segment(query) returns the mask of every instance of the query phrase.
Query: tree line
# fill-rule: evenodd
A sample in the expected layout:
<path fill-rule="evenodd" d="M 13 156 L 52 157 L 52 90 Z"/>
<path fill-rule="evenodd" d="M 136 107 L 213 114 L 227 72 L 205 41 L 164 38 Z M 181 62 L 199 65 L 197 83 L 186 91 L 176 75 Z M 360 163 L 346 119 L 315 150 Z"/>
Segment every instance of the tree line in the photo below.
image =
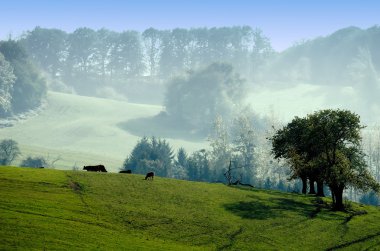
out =
<path fill-rule="evenodd" d="M 19 41 L 26 49 L 32 59 L 55 79 L 61 80 L 66 84 L 73 87 L 78 91 L 85 91 L 89 86 L 93 89 L 106 83 L 111 84 L 125 84 L 126 79 L 132 79 L 150 77 L 156 80 L 167 79 L 179 73 L 211 64 L 215 62 L 223 62 L 230 63 L 243 74 L 248 77 L 252 77 L 256 74 L 263 63 L 273 52 L 268 38 L 258 29 L 254 29 L 248 26 L 234 26 L 236 27 L 177 29 L 170 30 L 159 30 L 152 28 L 139 32 L 131 30 L 116 32 L 105 29 L 95 30 L 88 28 L 79 28 L 70 34 L 58 29 L 49 29 L 38 27 L 25 33 Z"/>
<path fill-rule="evenodd" d="M 228 123 L 219 116 L 214 122 L 213 133 L 209 135 L 210 149 L 201 149 L 189 155 L 182 147 L 175 154 L 168 142 L 161 139 L 143 137 L 136 145 L 132 152 L 125 161 L 123 168 L 130 169 L 134 172 L 143 174 L 149 171 L 154 171 L 160 176 L 200 181 L 215 182 L 221 182 L 231 184 L 247 184 L 270 189 L 274 188 L 289 191 L 298 191 L 324 197 L 326 186 L 333 200 L 333 209 L 338 210 L 345 210 L 343 193 L 350 187 L 364 192 L 359 201 L 370 203 L 377 200 L 375 193 L 380 192 L 380 185 L 371 172 L 371 166 L 364 152 L 361 134 L 362 126 L 358 115 L 347 110 L 321 110 L 302 118 L 296 117 L 288 124 L 280 128 L 265 133 L 253 122 L 254 118 L 248 116 L 246 111 Z M 284 178 L 288 177 L 287 185 Z M 280 161 L 273 161 L 274 157 Z"/>

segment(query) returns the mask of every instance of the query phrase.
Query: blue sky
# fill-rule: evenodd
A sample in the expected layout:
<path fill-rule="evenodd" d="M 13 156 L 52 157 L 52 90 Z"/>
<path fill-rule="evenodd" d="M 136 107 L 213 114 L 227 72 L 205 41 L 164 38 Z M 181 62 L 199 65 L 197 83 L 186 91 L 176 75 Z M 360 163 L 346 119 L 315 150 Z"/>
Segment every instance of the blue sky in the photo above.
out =
<path fill-rule="evenodd" d="M 70 32 L 79 27 L 87 27 L 95 29 L 106 28 L 117 31 L 129 30 L 131 29 L 141 31 L 150 27 L 161 29 L 204 27 L 214 27 L 240 25 L 248 25 L 262 29 L 265 35 L 269 37 L 273 46 L 277 50 L 282 50 L 303 39 L 313 38 L 327 35 L 341 28 L 352 26 L 366 28 L 380 24 L 380 1 L 360 0 L 271 0 L 229 0 L 133 0 L 110 0 L 104 1 L 92 0 L 0 0 L 0 39 L 6 39 L 11 33 L 13 37 L 19 36 L 23 31 L 31 30 L 36 26 L 47 28 L 58 28 Z"/>

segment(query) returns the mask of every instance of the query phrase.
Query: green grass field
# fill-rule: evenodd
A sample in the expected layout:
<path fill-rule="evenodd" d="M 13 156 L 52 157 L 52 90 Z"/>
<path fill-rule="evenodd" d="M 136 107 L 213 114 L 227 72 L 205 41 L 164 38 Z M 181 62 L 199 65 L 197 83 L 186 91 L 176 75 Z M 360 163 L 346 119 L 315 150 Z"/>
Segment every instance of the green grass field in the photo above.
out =
<path fill-rule="evenodd" d="M 213 184 L 176 180 L 157 177 L 152 181 L 145 181 L 141 175 L 131 175 L 111 173 L 89 173 L 81 171 L 70 171 L 9 167 L 0 167 L 0 250 L 341 250 L 376 250 L 380 248 L 380 212 L 378 208 L 353 203 L 349 212 L 330 212 L 328 199 L 318 200 L 315 197 L 255 189 L 249 190 L 230 187 L 220 184 Z"/>
<path fill-rule="evenodd" d="M 0 129 L 0 139 L 11 138 L 19 143 L 23 155 L 13 164 L 17 165 L 20 161 L 30 155 L 35 156 L 41 156 L 51 161 L 60 156 L 60 160 L 55 163 L 55 167 L 59 169 L 70 169 L 74 166 L 82 167 L 84 165 L 103 163 L 109 171 L 118 171 L 124 161 L 140 138 L 140 135 L 133 135 L 119 125 L 131 120 L 155 116 L 163 109 L 159 106 L 136 104 L 120 101 L 59 93 L 49 92 L 47 98 L 47 106 L 38 115 L 19 122 L 13 126 Z M 203 141 L 194 142 L 178 139 L 167 139 L 175 150 L 182 146 L 190 152 L 204 148 L 207 142 Z M 139 125 L 139 132 L 148 136 L 160 137 L 159 133 L 152 135 L 152 125 Z"/>

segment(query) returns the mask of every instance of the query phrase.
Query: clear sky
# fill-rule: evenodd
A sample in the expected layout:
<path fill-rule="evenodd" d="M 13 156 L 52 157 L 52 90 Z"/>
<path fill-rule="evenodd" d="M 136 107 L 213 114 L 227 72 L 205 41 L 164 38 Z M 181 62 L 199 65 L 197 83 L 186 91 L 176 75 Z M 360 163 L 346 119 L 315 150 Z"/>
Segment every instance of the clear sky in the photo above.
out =
<path fill-rule="evenodd" d="M 376 0 L 259 0 L 130 0 L 11 0 L 0 0 L 0 39 L 6 39 L 11 33 L 13 38 L 19 36 L 23 31 L 30 30 L 37 26 L 45 28 L 57 28 L 70 32 L 79 27 L 87 27 L 95 29 L 106 28 L 117 31 L 132 30 L 142 31 L 150 27 L 161 29 L 204 27 L 214 27 L 240 25 L 249 25 L 254 28 L 260 28 L 266 36 L 270 38 L 273 47 L 277 50 L 282 50 L 303 39 L 313 38 L 330 34 L 338 29 L 350 26 L 365 28 L 380 24 L 380 1 Z"/>

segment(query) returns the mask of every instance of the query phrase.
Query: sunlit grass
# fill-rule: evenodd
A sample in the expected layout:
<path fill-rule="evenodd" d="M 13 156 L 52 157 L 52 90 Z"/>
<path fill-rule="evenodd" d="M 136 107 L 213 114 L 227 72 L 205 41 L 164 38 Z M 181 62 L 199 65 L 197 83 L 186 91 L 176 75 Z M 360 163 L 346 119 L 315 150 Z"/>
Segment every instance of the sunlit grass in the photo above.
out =
<path fill-rule="evenodd" d="M 380 243 L 380 213 L 378 208 L 354 204 L 350 212 L 334 212 L 329 209 L 329 198 L 319 202 L 315 197 L 255 189 L 249 190 L 229 187 L 222 184 L 214 184 L 184 181 L 156 177 L 153 181 L 145 181 L 141 175 L 79 172 L 9 167 L 0 167 L 0 250 L 23 249 L 49 250 L 54 249 L 71 250 L 75 249 L 128 250 L 221 250 L 225 249 L 230 250 L 324 250 L 335 247 L 343 247 L 354 250 L 370 248 Z"/>

